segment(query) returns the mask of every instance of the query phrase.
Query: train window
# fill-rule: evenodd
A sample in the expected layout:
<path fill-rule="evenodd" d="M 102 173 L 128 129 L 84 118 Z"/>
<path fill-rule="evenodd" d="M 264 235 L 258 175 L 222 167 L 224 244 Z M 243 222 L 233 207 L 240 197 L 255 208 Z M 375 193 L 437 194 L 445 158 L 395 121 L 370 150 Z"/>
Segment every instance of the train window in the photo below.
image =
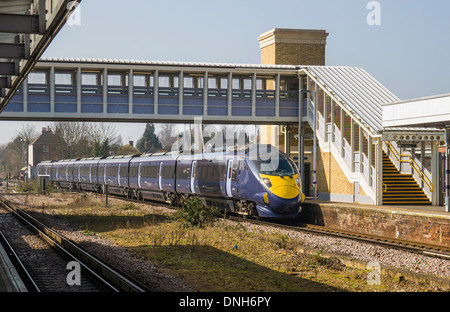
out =
<path fill-rule="evenodd" d="M 107 166 L 106 169 L 106 176 L 117 176 L 118 174 L 118 166 Z"/>
<path fill-rule="evenodd" d="M 139 167 L 137 166 L 130 166 L 130 177 L 137 177 L 138 175 L 138 171 Z"/>
<path fill-rule="evenodd" d="M 239 174 L 238 167 L 239 169 L 240 160 L 237 160 L 237 159 L 233 162 L 232 173 L 232 179 L 233 181 L 237 181 L 237 179 Z"/>
<path fill-rule="evenodd" d="M 164 178 L 173 178 L 174 171 L 175 167 L 172 165 L 163 165 L 162 168 L 161 177 Z"/>
<path fill-rule="evenodd" d="M 141 174 L 140 172 L 141 177 L 146 178 L 157 178 L 159 173 L 159 166 L 152 166 L 149 165 L 145 166 L 141 166 Z"/>
<path fill-rule="evenodd" d="M 120 177 L 127 177 L 128 173 L 128 166 L 127 164 L 123 164 L 121 165 L 120 166 Z"/>
<path fill-rule="evenodd" d="M 84 175 L 89 175 L 89 166 L 81 166 L 80 169 L 80 175 L 86 176 Z"/>
<path fill-rule="evenodd" d="M 191 174 L 191 166 L 192 165 L 188 164 L 177 165 L 177 178 L 180 179 L 189 179 Z"/>

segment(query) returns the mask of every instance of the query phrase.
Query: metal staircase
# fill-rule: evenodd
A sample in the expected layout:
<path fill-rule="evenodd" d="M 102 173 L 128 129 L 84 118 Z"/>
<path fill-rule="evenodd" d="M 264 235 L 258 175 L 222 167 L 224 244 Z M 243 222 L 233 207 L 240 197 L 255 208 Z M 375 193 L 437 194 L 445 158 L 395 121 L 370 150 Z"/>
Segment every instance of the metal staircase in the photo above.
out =
<path fill-rule="evenodd" d="M 431 205 L 431 201 L 423 190 L 419 185 L 411 174 L 401 174 L 387 154 L 383 150 L 383 205 Z"/>

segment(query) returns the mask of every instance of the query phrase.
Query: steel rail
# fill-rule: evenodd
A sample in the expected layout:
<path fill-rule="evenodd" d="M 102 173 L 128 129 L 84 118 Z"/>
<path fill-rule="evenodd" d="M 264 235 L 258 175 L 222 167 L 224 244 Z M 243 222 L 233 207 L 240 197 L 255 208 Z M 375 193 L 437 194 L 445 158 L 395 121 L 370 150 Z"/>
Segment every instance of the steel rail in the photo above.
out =
<path fill-rule="evenodd" d="M 407 240 L 358 232 L 351 231 L 303 223 L 297 223 L 294 225 L 284 224 L 280 221 L 269 221 L 252 218 L 244 218 L 241 216 L 235 215 L 231 215 L 227 213 L 226 218 L 230 220 L 242 222 L 250 222 L 256 224 L 271 226 L 283 229 L 309 233 L 318 235 L 331 236 L 338 238 L 350 239 L 361 242 L 405 251 L 443 259 L 450 260 L 450 247 L 433 244 L 424 243 L 416 241 Z M 132 202 L 141 203 L 156 204 L 175 209 L 180 209 L 180 207 L 174 206 L 164 202 L 148 200 L 140 200 L 122 197 L 118 195 L 109 195 L 110 197 Z"/>
<path fill-rule="evenodd" d="M 337 237 L 338 238 L 350 239 L 374 245 L 397 249 L 414 253 L 446 259 L 450 259 L 450 247 L 431 244 L 382 236 L 363 233 L 344 230 L 309 224 L 301 224 L 291 225 L 260 220 L 252 219 L 243 219 L 239 217 L 228 216 L 229 219 L 236 221 L 247 222 L 275 227 L 282 229 L 304 232 L 312 234 Z"/>
<path fill-rule="evenodd" d="M 42 292 L 38 286 L 26 268 L 23 264 L 19 257 L 1 230 L 0 232 L 0 243 L 3 247 L 14 266 L 17 272 L 25 285 L 26 289 L 31 292 Z"/>
<path fill-rule="evenodd" d="M 351 231 L 303 223 L 297 223 L 294 225 L 284 224 L 280 221 L 270 221 L 253 218 L 245 218 L 239 215 L 234 215 L 227 213 L 226 218 L 230 220 L 242 222 L 249 222 L 257 224 L 275 227 L 282 229 L 304 232 L 317 235 L 332 236 L 338 238 L 350 239 L 361 242 L 405 251 L 443 259 L 450 260 L 450 247 L 407 240 Z M 181 208 L 164 202 L 148 200 L 140 200 L 124 197 L 117 195 L 108 195 L 109 197 L 137 203 L 157 204 L 173 209 L 179 209 Z"/>
<path fill-rule="evenodd" d="M 59 251 L 68 258 L 78 262 L 83 269 L 96 279 L 100 281 L 109 289 L 114 292 L 145 292 L 149 291 L 144 285 L 102 261 L 72 241 L 65 237 L 30 215 L 0 195 L 0 204 L 6 208 L 11 213 L 22 222 L 28 226 L 37 233 L 53 247 Z"/>

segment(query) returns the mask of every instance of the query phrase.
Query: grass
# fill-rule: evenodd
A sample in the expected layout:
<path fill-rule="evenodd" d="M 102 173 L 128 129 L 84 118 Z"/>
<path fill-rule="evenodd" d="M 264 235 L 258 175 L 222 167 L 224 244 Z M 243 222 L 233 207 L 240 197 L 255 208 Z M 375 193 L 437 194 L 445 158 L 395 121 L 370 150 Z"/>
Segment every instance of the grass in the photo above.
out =
<path fill-rule="evenodd" d="M 248 228 L 242 224 L 224 220 L 195 227 L 186 227 L 183 221 L 177 221 L 175 212 L 142 204 L 127 203 L 116 199 L 110 199 L 108 207 L 105 207 L 102 197 L 96 196 L 70 195 L 54 194 L 53 199 L 57 204 L 48 204 L 45 209 L 45 214 L 59 217 L 64 216 L 72 225 L 81 229 L 84 235 L 97 235 L 107 238 L 116 244 L 130 249 L 137 255 L 150 261 L 162 272 L 179 277 L 196 290 L 201 291 L 288 291 L 293 292 L 306 291 L 397 291 L 411 286 L 404 281 L 400 282 L 382 277 L 382 286 L 368 286 L 366 279 L 368 271 L 345 268 L 338 260 L 324 258 L 322 249 L 311 255 L 302 253 L 302 242 L 285 234 Z M 41 212 L 41 204 L 35 204 L 36 211 Z"/>

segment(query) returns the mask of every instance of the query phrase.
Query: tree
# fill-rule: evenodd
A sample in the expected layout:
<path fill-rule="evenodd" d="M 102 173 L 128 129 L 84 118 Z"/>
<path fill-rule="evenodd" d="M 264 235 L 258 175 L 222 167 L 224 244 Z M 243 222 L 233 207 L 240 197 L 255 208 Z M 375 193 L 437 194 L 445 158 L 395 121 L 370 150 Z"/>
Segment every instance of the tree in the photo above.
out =
<path fill-rule="evenodd" d="M 109 139 L 105 139 L 102 143 L 100 147 L 99 153 L 101 157 L 107 157 L 109 154 L 110 148 L 109 143 Z"/>
<path fill-rule="evenodd" d="M 161 124 L 161 128 L 159 132 L 158 133 L 158 137 L 164 149 L 169 150 L 170 150 L 175 141 L 178 139 L 178 133 L 176 133 L 177 124 L 165 123 L 167 124 Z"/>
<path fill-rule="evenodd" d="M 130 155 L 139 154 L 139 153 L 138 149 L 128 144 L 125 145 L 120 147 L 117 151 L 117 155 Z"/>
<path fill-rule="evenodd" d="M 155 128 L 153 124 L 147 123 L 143 135 L 138 141 L 136 145 L 136 146 L 139 150 L 140 151 L 144 153 L 151 151 L 153 151 L 162 147 L 162 145 L 155 133 Z"/>
<path fill-rule="evenodd" d="M 57 159 L 65 159 L 94 156 L 92 157 L 108 156 L 116 149 L 122 145 L 122 141 L 121 136 L 116 135 L 117 131 L 113 125 L 105 123 L 73 122 L 55 122 L 55 132 L 58 155 Z"/>

